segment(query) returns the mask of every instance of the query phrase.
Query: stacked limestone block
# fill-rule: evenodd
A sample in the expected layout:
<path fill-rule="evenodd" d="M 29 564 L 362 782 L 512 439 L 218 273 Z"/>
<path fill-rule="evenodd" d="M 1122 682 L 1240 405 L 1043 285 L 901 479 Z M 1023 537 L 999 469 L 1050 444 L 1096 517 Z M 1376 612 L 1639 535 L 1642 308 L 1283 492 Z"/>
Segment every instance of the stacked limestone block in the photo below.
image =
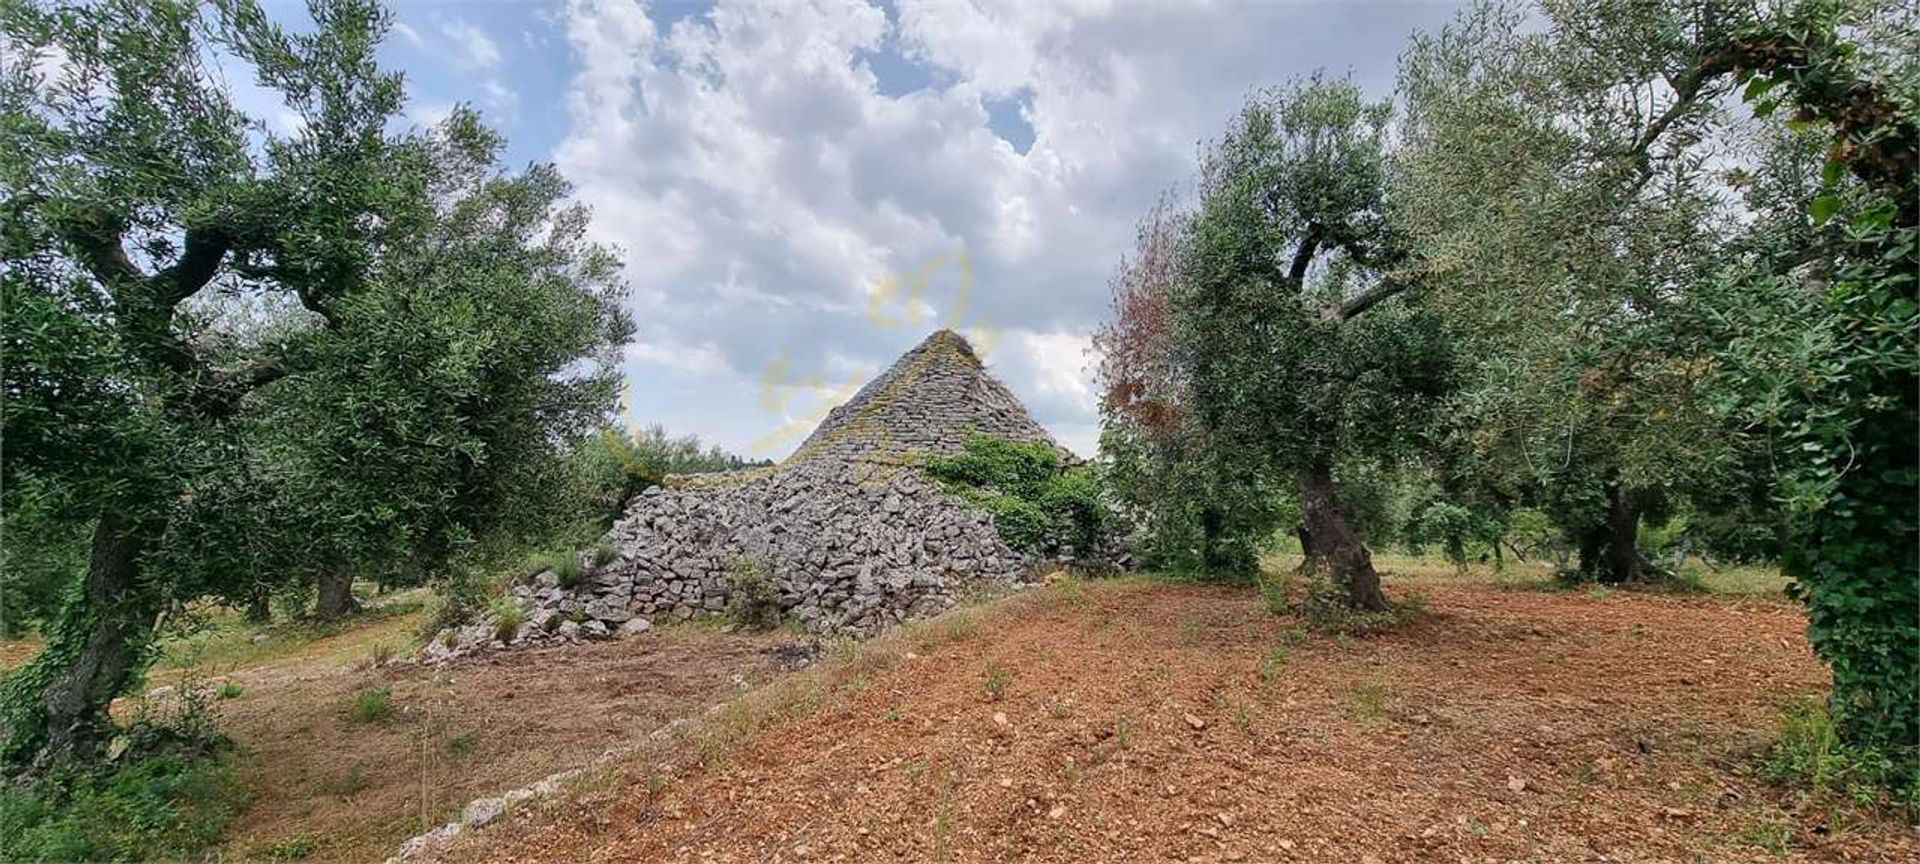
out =
<path fill-rule="evenodd" d="M 442 634 L 427 647 L 427 660 L 438 660 L 484 648 L 645 632 L 656 620 L 727 611 L 743 573 L 771 578 L 783 613 L 813 632 L 869 633 L 950 607 L 958 591 L 976 584 L 1010 584 L 1027 576 L 1030 561 L 1003 543 L 988 516 L 943 491 L 916 467 L 927 454 L 957 454 L 968 436 L 978 433 L 1049 444 L 1071 458 L 985 368 L 963 338 L 945 330 L 935 333 L 829 415 L 790 459 L 772 468 L 677 478 L 636 498 L 609 534 L 617 556 L 568 589 L 550 572 L 512 589 L 511 596 L 530 611 L 524 623 L 502 640 L 494 618 Z"/>

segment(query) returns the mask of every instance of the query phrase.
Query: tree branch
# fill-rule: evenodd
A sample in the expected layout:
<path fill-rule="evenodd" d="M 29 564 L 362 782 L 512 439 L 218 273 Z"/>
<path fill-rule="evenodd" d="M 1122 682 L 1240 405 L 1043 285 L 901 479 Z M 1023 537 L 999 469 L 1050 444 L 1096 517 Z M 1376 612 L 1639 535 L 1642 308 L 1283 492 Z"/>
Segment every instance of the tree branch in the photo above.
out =
<path fill-rule="evenodd" d="M 1325 232 L 1323 225 L 1316 223 L 1310 223 L 1307 231 L 1293 257 L 1286 278 L 1296 285 L 1303 281 Z"/>
<path fill-rule="evenodd" d="M 1379 303 L 1398 295 L 1413 287 L 1413 282 L 1397 278 L 1388 278 L 1362 293 L 1346 300 L 1337 307 L 1331 307 L 1323 314 L 1334 321 L 1346 321 L 1358 316 Z"/>
<path fill-rule="evenodd" d="M 216 419 L 228 417 L 237 411 L 242 398 L 252 391 L 285 377 L 293 371 L 283 355 L 260 359 L 241 367 L 217 371 L 195 388 L 190 399 L 195 411 L 205 417 Z"/>
<path fill-rule="evenodd" d="M 198 229 L 187 231 L 184 249 L 176 262 L 153 276 L 151 280 L 157 299 L 163 308 L 169 309 L 202 289 L 216 274 L 230 247 L 230 240 L 223 231 Z"/>
<path fill-rule="evenodd" d="M 82 263 L 94 277 L 100 281 L 117 300 L 122 300 L 121 291 L 126 286 L 144 281 L 146 277 L 131 260 L 123 245 L 124 228 L 102 213 L 91 213 L 80 223 L 67 225 L 61 233 L 78 254 Z"/>

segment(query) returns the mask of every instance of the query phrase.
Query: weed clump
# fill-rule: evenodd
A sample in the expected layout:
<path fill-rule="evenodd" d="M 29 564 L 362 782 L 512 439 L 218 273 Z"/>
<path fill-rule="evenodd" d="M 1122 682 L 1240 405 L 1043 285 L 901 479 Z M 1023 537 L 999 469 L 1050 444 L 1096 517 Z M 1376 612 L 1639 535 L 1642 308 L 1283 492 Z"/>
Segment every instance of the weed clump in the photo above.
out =
<path fill-rule="evenodd" d="M 988 664 L 983 674 L 983 686 L 991 701 L 1003 701 L 1007 688 L 1011 682 L 1013 675 L 1005 666 L 997 662 Z"/>
<path fill-rule="evenodd" d="M 494 637 L 501 642 L 510 641 L 526 619 L 528 611 L 510 597 L 500 597 L 492 605 L 491 611 L 496 620 Z"/>
<path fill-rule="evenodd" d="M 224 829 L 245 802 L 226 756 L 167 752 L 135 759 L 104 772 L 73 770 L 48 776 L 32 786 L 0 788 L 0 861 L 86 861 L 197 860 L 220 841 Z"/>
<path fill-rule="evenodd" d="M 1904 811 L 1906 818 L 1920 820 L 1920 776 L 1902 776 L 1897 755 L 1845 742 L 1828 706 L 1818 699 L 1808 698 L 1791 701 L 1782 707 L 1779 738 L 1768 753 L 1762 770 L 1770 779 L 1797 787 L 1811 799 L 1870 809 L 1891 806 Z"/>
<path fill-rule="evenodd" d="M 61 765 L 31 784 L 0 784 L 0 861 L 91 861 L 196 860 L 219 842 L 226 825 L 245 803 L 244 793 L 234 782 L 230 758 L 231 742 L 216 730 L 215 691 L 205 679 L 190 673 L 167 700 L 143 699 L 131 721 L 108 746 L 109 761 L 95 766 Z"/>
<path fill-rule="evenodd" d="M 546 572 L 553 572 L 561 588 L 571 590 L 579 585 L 585 574 L 585 567 L 580 554 L 568 551 L 551 551 L 536 554 L 529 557 L 523 569 L 525 575 L 531 577 Z"/>
<path fill-rule="evenodd" d="M 770 568 L 750 557 L 743 555 L 734 559 L 729 570 L 729 615 L 735 623 L 747 629 L 765 630 L 780 626 L 782 613 L 780 596 Z"/>
<path fill-rule="evenodd" d="M 365 723 L 383 721 L 391 717 L 392 711 L 391 688 L 386 686 L 364 689 L 356 695 L 348 710 L 348 717 L 352 722 Z"/>

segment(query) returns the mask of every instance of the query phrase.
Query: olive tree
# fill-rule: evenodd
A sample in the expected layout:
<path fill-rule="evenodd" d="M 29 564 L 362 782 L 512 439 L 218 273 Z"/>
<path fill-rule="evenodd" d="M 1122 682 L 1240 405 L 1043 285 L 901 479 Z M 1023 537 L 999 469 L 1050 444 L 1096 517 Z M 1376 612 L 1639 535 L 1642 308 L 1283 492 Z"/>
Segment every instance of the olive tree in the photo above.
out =
<path fill-rule="evenodd" d="M 1533 479 L 1545 499 L 1585 489 L 1585 503 L 1547 500 L 1564 520 L 1606 523 L 1597 550 L 1611 572 L 1629 578 L 1642 567 L 1633 539 L 1640 506 L 1662 497 L 1737 499 L 1757 479 L 1772 493 L 1795 592 L 1808 602 L 1813 646 L 1834 667 L 1836 711 L 1854 739 L 1911 751 L 1920 700 L 1913 506 L 1919 474 L 1912 445 L 1917 214 L 1914 21 L 1880 5 L 1804 2 L 1775 6 L 1550 2 L 1536 27 L 1519 10 L 1484 6 L 1415 45 L 1402 67 L 1408 119 L 1393 221 L 1422 270 L 1430 302 L 1464 344 L 1458 416 L 1489 472 Z M 1824 140 L 1824 155 L 1764 142 L 1781 128 Z"/>
<path fill-rule="evenodd" d="M 1195 209 L 1187 223 L 1183 262 L 1171 288 L 1172 360 L 1188 390 L 1195 421 L 1217 447 L 1239 455 L 1242 482 L 1296 483 L 1304 532 L 1350 605 L 1370 611 L 1388 608 L 1371 555 L 1352 523 L 1336 472 L 1342 461 L 1380 458 L 1413 441 L 1435 396 L 1444 389 L 1445 345 L 1418 306 L 1402 301 L 1412 282 L 1387 227 L 1388 189 L 1387 126 L 1391 111 L 1385 102 L 1369 102 L 1351 82 L 1316 77 L 1254 96 L 1204 157 Z"/>
<path fill-rule="evenodd" d="M 497 169 L 499 140 L 463 111 L 429 134 L 401 127 L 402 82 L 373 59 L 389 19 L 368 1 L 313 2 L 311 32 L 283 31 L 247 0 L 215 4 L 112 1 L 50 8 L 10 3 L 0 15 L 8 59 L 0 74 L 0 242 L 5 243 L 5 489 L 53 489 L 61 518 L 92 531 L 89 559 L 35 659 L 4 682 L 0 755 L 13 771 L 93 756 L 113 730 L 105 707 L 136 679 L 159 623 L 185 600 L 208 595 L 245 596 L 259 583 L 372 566 L 397 554 L 432 563 L 498 526 L 573 437 L 597 424 L 612 404 L 614 351 L 629 331 L 613 257 L 583 240 L 585 213 L 561 206 L 568 188 L 548 167 L 512 177 Z M 219 57 L 245 66 L 299 118 L 290 132 L 239 111 L 209 64 Z"/>

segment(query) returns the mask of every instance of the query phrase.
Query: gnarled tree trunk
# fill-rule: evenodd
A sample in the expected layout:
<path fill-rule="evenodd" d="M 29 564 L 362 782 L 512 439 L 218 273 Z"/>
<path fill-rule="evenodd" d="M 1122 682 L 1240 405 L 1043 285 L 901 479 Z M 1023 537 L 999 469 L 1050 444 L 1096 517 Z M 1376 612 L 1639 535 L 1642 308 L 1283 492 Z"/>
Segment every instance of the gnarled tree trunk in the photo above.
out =
<path fill-rule="evenodd" d="M 1314 545 L 1312 536 L 1304 522 L 1296 526 L 1296 536 L 1300 545 L 1302 559 L 1295 572 L 1301 575 L 1309 575 L 1317 571 L 1319 564 L 1319 559 Z"/>
<path fill-rule="evenodd" d="M 352 572 L 341 568 L 331 568 L 322 572 L 318 579 L 318 592 L 315 609 L 315 616 L 322 620 L 331 620 L 348 614 L 357 608 L 352 593 Z"/>
<path fill-rule="evenodd" d="M 1634 495 L 1617 484 L 1610 484 L 1607 490 L 1609 507 L 1605 527 L 1606 545 L 1604 562 L 1606 566 L 1601 574 L 1601 581 L 1614 584 L 1644 582 L 1645 574 L 1637 544 L 1637 533 L 1640 511 Z"/>
<path fill-rule="evenodd" d="M 1642 496 L 1618 483 L 1609 483 L 1605 488 L 1608 506 L 1604 520 L 1583 529 L 1579 536 L 1579 569 L 1582 574 L 1604 584 L 1624 584 L 1646 581 L 1651 567 L 1639 551 L 1637 544 L 1638 527 L 1643 506 Z"/>
<path fill-rule="evenodd" d="M 250 623 L 260 625 L 271 623 L 271 615 L 270 592 L 267 586 L 263 583 L 254 587 L 248 594 L 248 603 L 246 611 L 246 620 Z"/>
<path fill-rule="evenodd" d="M 138 585 L 146 534 L 116 516 L 106 516 L 96 525 L 88 570 L 82 590 L 66 602 L 44 648 L 29 667 L 19 671 L 5 691 L 4 761 L 9 768 L 41 773 L 53 765 L 94 760 L 115 731 L 107 707 L 130 683 L 153 631 L 157 608 L 152 593 Z"/>
<path fill-rule="evenodd" d="M 1350 527 L 1347 514 L 1339 500 L 1329 464 L 1316 463 L 1301 475 L 1301 508 L 1306 531 L 1313 541 L 1315 552 L 1328 567 L 1335 583 L 1346 590 L 1349 604 L 1358 610 L 1385 611 L 1391 608 L 1380 587 L 1379 577 L 1372 564 L 1370 553 Z"/>

